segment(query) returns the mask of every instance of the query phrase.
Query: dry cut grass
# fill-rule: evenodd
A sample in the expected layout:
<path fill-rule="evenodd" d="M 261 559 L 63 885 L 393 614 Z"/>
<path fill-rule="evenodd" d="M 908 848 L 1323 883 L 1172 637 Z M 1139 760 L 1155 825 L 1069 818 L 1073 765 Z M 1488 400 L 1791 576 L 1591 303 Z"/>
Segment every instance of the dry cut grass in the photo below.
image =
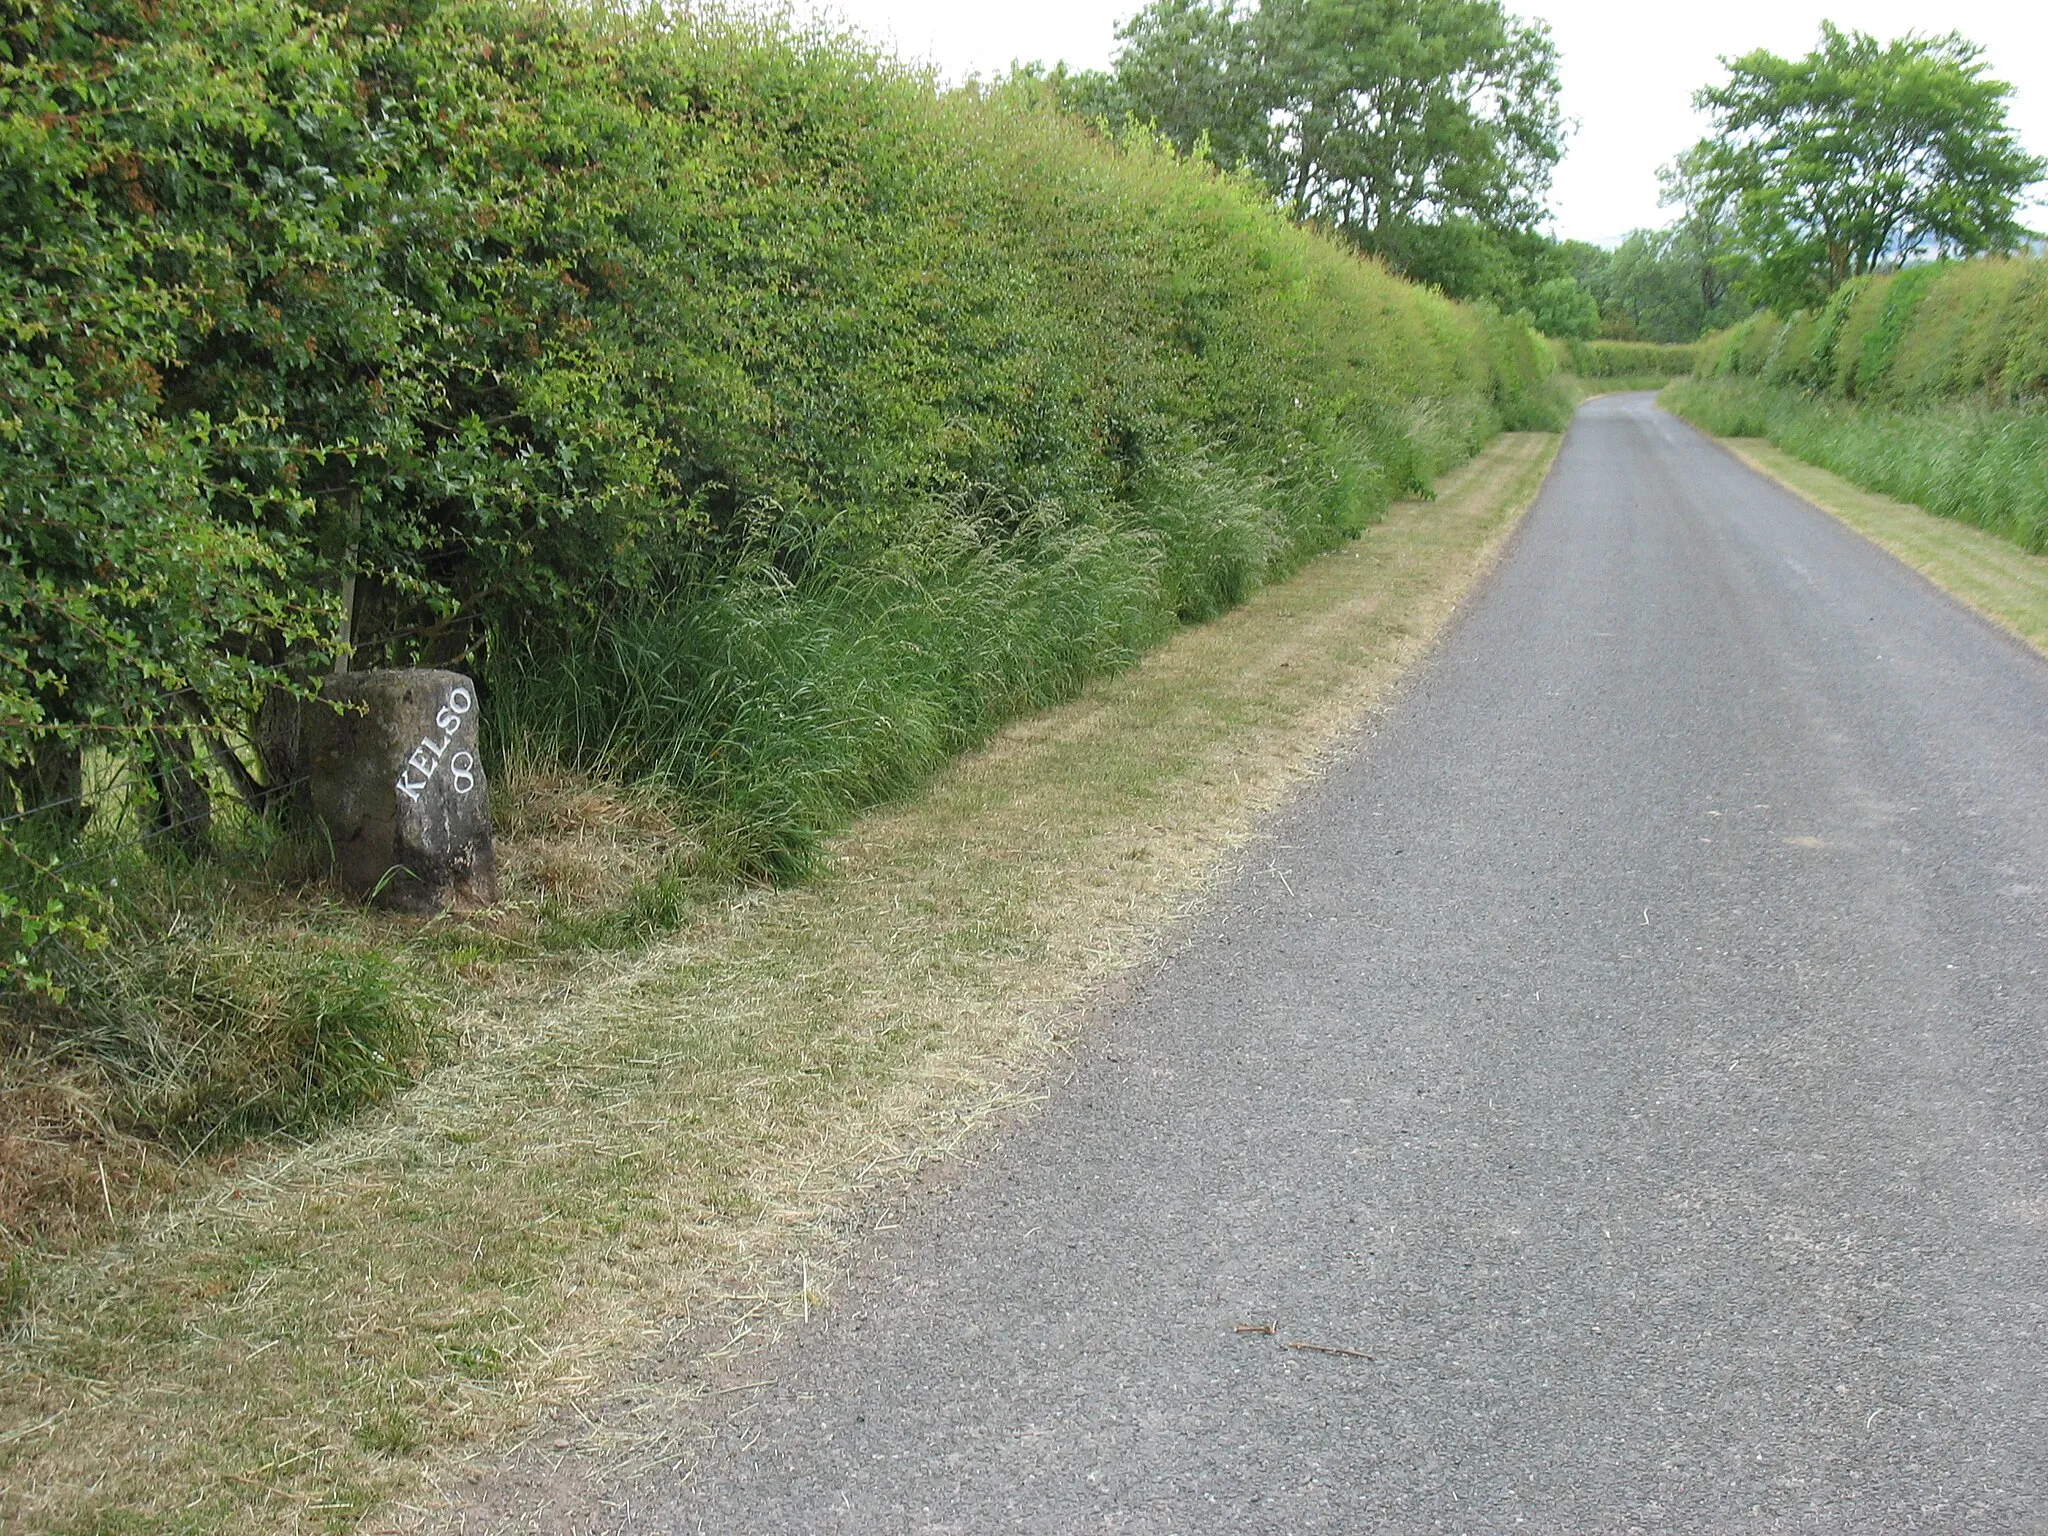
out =
<path fill-rule="evenodd" d="M 1935 516 L 1912 504 L 1867 491 L 1830 472 L 1810 464 L 1759 438 L 1726 438 L 1721 441 L 1746 463 L 1828 512 L 2043 654 L 2048 656 L 2048 556 L 2029 554 L 2010 540 L 1955 519 Z"/>
<path fill-rule="evenodd" d="M 305 1069 L 292 1048 L 251 1064 L 251 1051 L 304 1016 L 308 965 L 367 959 L 390 963 L 383 990 L 403 993 L 412 1016 L 435 1018 L 482 994 L 508 999 L 585 964 L 590 949 L 620 950 L 666 927 L 688 884 L 709 888 L 700 843 L 673 796 L 649 787 L 619 787 L 545 765 L 515 763 L 492 784 L 502 900 L 490 909 L 420 922 L 348 903 L 334 894 L 321 852 L 289 840 L 237 863 L 166 871 L 134 858 L 119 873 L 124 885 L 155 883 L 161 916 L 149 941 L 119 935 L 100 974 L 109 984 L 137 978 L 149 1006 L 123 1010 L 97 1050 L 77 1050 L 73 1024 L 51 1030 L 0 1011 L 0 1277 L 17 1249 L 77 1249 L 103 1240 L 112 1228 L 264 1154 L 264 1133 L 304 1134 L 305 1124 L 236 1126 L 218 1104 L 298 1077 Z M 200 1098 L 216 1129 L 178 1123 L 182 1099 Z M 430 1026 L 420 1054 L 431 1057 L 439 1045 Z M 0 1288 L 0 1326 L 12 1307 Z"/>
<path fill-rule="evenodd" d="M 0 1523 L 10 1529 L 84 1531 L 339 1530 L 415 1522 L 456 1492 L 462 1467 L 554 1405 L 596 1402 L 624 1364 L 665 1339 L 737 1338 L 816 1303 L 862 1202 L 1030 1094 L 1077 1002 L 1141 956 L 1269 808 L 1370 710 L 1436 633 L 1540 482 L 1554 438 L 1506 436 L 1445 482 L 1435 503 L 1397 505 L 1379 527 L 1065 706 L 1019 723 L 908 803 L 863 818 L 812 883 L 707 903 L 677 937 L 466 1021 L 458 1055 L 392 1107 L 304 1147 L 249 1164 L 98 1248 L 33 1264 L 0 1381 Z M 588 850 L 563 845 L 535 853 L 577 881 Z M 574 844 L 579 817 L 567 809 L 532 830 Z M 643 1432 L 652 1454 L 674 1454 L 657 1414 Z"/>

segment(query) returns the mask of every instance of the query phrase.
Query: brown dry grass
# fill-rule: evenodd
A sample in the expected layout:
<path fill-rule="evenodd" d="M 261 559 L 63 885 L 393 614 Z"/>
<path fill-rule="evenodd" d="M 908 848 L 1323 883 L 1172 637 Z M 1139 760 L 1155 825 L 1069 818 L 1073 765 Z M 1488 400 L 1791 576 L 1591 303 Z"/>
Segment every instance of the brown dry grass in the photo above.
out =
<path fill-rule="evenodd" d="M 718 901 L 677 937 L 629 959 L 592 960 L 574 982 L 514 996 L 465 1020 L 462 1051 L 388 1112 L 210 1183 L 89 1253 L 40 1264 L 0 1382 L 0 1512 L 10 1527 L 102 1531 L 333 1530 L 413 1520 L 438 1504 L 464 1464 L 553 1404 L 594 1400 L 623 1365 L 665 1338 L 723 1329 L 733 1339 L 815 1303 L 861 1203 L 1030 1094 L 1076 1003 L 1141 956 L 1265 813 L 1344 736 L 1430 641 L 1540 480 L 1555 439 L 1516 435 L 1449 478 L 1435 504 L 1397 506 L 1380 527 L 1066 706 L 1015 726 L 909 803 L 863 819 L 812 884 Z M 659 1414 L 640 1436 L 667 1454 Z"/>
<path fill-rule="evenodd" d="M 508 906 L 529 908 L 545 900 L 581 906 L 614 904 L 662 872 L 701 853 L 703 847 L 672 797 L 653 786 L 621 786 L 593 781 L 589 776 L 550 765 L 518 766 L 506 775 L 506 790 L 494 798 L 500 873 Z"/>
<path fill-rule="evenodd" d="M 617 949 L 634 924 L 616 921 L 656 880 L 693 869 L 704 850 L 673 797 L 653 788 L 610 785 L 548 765 L 515 765 L 492 787 L 503 900 L 490 909 L 445 917 L 428 926 L 338 901 L 313 858 L 291 845 L 201 888 L 178 911 L 163 946 L 200 975 L 231 976 L 244 1007 L 257 1016 L 283 1005 L 265 994 L 292 981 L 292 959 L 309 953 L 380 952 L 402 956 L 417 988 L 441 1011 L 484 994 L 509 996 L 547 984 L 587 962 L 591 942 Z M 253 1153 L 245 1145 L 192 1151 L 149 1131 L 136 1088 L 99 1055 L 66 1050 L 66 1031 L 42 1029 L 34 1018 L 0 1015 L 0 1272 L 20 1249 L 63 1250 L 99 1240 L 120 1220 L 160 1208 L 183 1188 L 210 1182 Z"/>

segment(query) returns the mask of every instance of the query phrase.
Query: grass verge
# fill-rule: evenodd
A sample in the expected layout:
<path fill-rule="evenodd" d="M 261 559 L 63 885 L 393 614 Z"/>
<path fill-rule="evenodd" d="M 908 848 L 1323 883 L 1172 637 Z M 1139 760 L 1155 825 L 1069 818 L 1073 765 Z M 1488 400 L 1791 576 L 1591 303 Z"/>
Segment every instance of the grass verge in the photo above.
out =
<path fill-rule="evenodd" d="M 59 1532 L 343 1531 L 429 1505 L 466 1458 L 555 1403 L 591 1394 L 620 1361 L 676 1329 L 730 1326 L 808 1306 L 864 1193 L 956 1145 L 991 1113 L 1027 1094 L 1071 1006 L 1145 950 L 1266 811 L 1343 736 L 1427 645 L 1541 481 L 1555 438 L 1507 435 L 1443 482 L 1433 504 L 1399 503 L 1376 528 L 1076 699 L 1010 727 L 909 802 L 862 818 L 806 886 L 706 903 L 678 936 L 624 960 L 594 961 L 575 983 L 465 1020 L 461 1053 L 392 1106 L 307 1146 L 249 1164 L 94 1250 L 16 1261 L 6 1277 L 15 1312 L 0 1382 L 0 1524 Z"/>
<path fill-rule="evenodd" d="M 626 951 L 672 930 L 697 901 L 728 888 L 679 798 L 657 785 L 626 786 L 515 758 L 492 782 L 502 900 L 491 909 L 421 922 L 344 901 L 333 889 L 324 842 L 247 819 L 205 859 L 159 858 L 117 843 L 92 875 L 122 892 L 106 947 L 91 958 L 89 1005 L 54 1012 L 0 1000 L 0 1269 L 15 1250 L 83 1248 L 103 1240 L 111 1227 L 262 1152 L 266 1137 L 303 1141 L 360 1107 L 393 1098 L 455 1045 L 444 1021 L 484 995 L 507 999 L 558 984 L 598 951 Z"/>
<path fill-rule="evenodd" d="M 1659 405 L 1718 437 L 1764 438 L 1781 450 L 1840 475 L 1860 487 L 1914 504 L 1929 513 L 1978 526 L 2007 538 L 2031 553 L 2048 553 L 2048 411 L 2039 404 L 1999 406 L 1980 401 L 1938 401 L 1908 409 L 1819 397 L 1796 385 L 1726 376 L 1676 381 L 1660 395 Z"/>
<path fill-rule="evenodd" d="M 1723 438 L 1722 443 L 1753 468 L 1814 503 L 1929 578 L 1932 582 L 2048 656 L 2048 556 L 2031 554 L 1998 535 L 1861 488 L 1827 470 L 1810 464 L 1760 438 Z"/>

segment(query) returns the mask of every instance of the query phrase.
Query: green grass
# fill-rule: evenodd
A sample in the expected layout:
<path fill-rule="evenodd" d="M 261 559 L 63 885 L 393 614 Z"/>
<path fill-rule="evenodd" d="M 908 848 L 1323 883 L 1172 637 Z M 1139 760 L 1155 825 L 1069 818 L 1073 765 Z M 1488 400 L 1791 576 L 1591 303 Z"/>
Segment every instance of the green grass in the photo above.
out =
<path fill-rule="evenodd" d="M 343 1531 L 436 1500 L 468 1460 L 557 1403 L 579 1401 L 608 1435 L 659 1436 L 672 1402 L 705 1391 L 701 1369 L 686 1362 L 636 1394 L 650 1415 L 606 1414 L 604 1384 L 661 1337 L 731 1340 L 819 1302 L 863 1200 L 1030 1096 L 1076 1001 L 1146 952 L 1264 812 L 1354 724 L 1434 635 L 1535 489 L 1555 440 L 1508 436 L 1439 486 L 1435 502 L 1403 502 L 1371 529 L 1059 706 L 1018 720 L 915 792 L 856 821 L 800 886 L 697 893 L 679 934 L 633 956 L 593 958 L 578 981 L 504 990 L 456 1022 L 457 1051 L 413 1091 L 300 1147 L 253 1155 L 84 1252 L 31 1254 L 7 1273 L 14 1320 L 0 1371 L 0 1525 L 38 1531 Z M 565 775 L 550 811 L 536 789 L 520 838 L 566 868 L 576 850 L 547 842 L 595 819 L 575 802 L 603 791 Z M 690 1453 L 676 1442 L 654 1447 L 671 1464 Z"/>
<path fill-rule="evenodd" d="M 0 1018 L 0 1246 L 56 1248 L 94 1240 L 130 1208 L 148 1206 L 242 1154 L 250 1141 L 304 1138 L 396 1094 L 455 1048 L 451 1018 L 478 998 L 553 984 L 593 952 L 628 952 L 670 932 L 708 897 L 732 888 L 676 798 L 656 786 L 622 787 L 552 765 L 512 761 L 492 783 L 503 900 L 494 909 L 422 922 L 346 902 L 324 880 L 325 843 L 301 829 L 250 818 L 217 818 L 209 857 L 153 856 L 110 832 L 93 831 L 91 876 L 123 893 L 109 911 L 109 942 L 62 973 L 79 988 L 62 1010 L 15 998 Z"/>
<path fill-rule="evenodd" d="M 1832 400 L 1751 377 L 1723 377 L 1675 382 L 1660 398 L 1666 408 L 1719 437 L 1759 437 L 1854 484 L 2006 538 L 2032 554 L 2048 551 L 2048 405 L 2002 407 L 1955 402 L 1908 410 Z"/>
<path fill-rule="evenodd" d="M 724 577 L 621 606 L 598 622 L 587 646 L 499 657 L 488 702 L 500 754 L 565 764 L 612 780 L 666 784 L 684 799 L 716 865 L 738 876 L 803 874 L 823 840 L 857 810 L 908 791 L 1013 716 L 1071 697 L 1089 678 L 1124 668 L 1178 625 L 1212 619 L 1306 559 L 1359 534 L 1400 490 L 1470 456 L 1497 419 L 1476 400 L 1420 403 L 1405 420 L 1397 454 L 1360 439 L 1323 450 L 1316 473 L 1289 479 L 1191 450 L 1159 457 L 1139 473 L 1120 507 L 1079 518 L 1058 504 L 1010 505 L 988 498 L 934 514 L 923 536 L 865 556 L 850 551 L 790 578 L 769 547 Z"/>
<path fill-rule="evenodd" d="M 10 33 L 36 151 L 0 192 L 1 230 L 41 231 L 0 262 L 50 356 L 108 355 L 105 377 L 13 356 L 22 422 L 0 436 L 1 552 L 55 628 L 0 671 L 0 1062 L 0 1137 L 71 1149 L 45 1181 L 111 1208 L 127 1177 L 98 1178 L 104 1130 L 218 1150 L 245 1133 L 301 1134 L 433 1055 L 434 1026 L 486 971 L 644 939 L 681 919 L 695 883 L 798 876 L 859 809 L 906 794 L 1013 716 L 1057 701 L 1348 537 L 1503 428 L 1558 428 L 1568 414 L 1549 348 L 1519 319 L 1452 301 L 1283 216 L 1256 188 L 1135 128 L 1115 137 L 1068 116 L 1030 82 L 955 91 L 832 32 L 773 15 L 456 0 L 306 19 L 229 0 L 108 5 L 32 18 Z M 258 652 L 304 680 L 332 663 L 344 560 L 352 562 L 354 666 L 460 659 L 482 697 L 488 762 L 516 821 L 522 772 L 666 799 L 671 846 L 608 899 L 515 887 L 509 915 L 412 929 L 356 917 L 323 897 L 323 852 L 303 828 L 254 825 L 170 859 L 119 849 L 76 887 L 37 870 L 79 850 L 21 843 L 5 813 L 64 779 L 82 747 L 27 727 L 46 706 L 90 730 L 91 755 L 184 765 L 166 780 L 233 815 L 232 772 L 206 747 L 260 757 Z M 45 953 L 51 901 L 91 913 Z M 23 1230 L 9 1187 L 0 1168 L 0 1229 Z M 275 784 L 299 773 L 273 749 L 262 771 Z"/>
<path fill-rule="evenodd" d="M 122 896 L 108 911 L 110 943 L 70 960 L 64 1006 L 18 1004 L 1 1017 L 0 1136 L 26 1149 L 0 1170 L 0 1231 L 19 1239 L 88 1236 L 123 1204 L 158 1197 L 170 1166 L 234 1153 L 250 1137 L 306 1135 L 333 1118 L 388 1098 L 444 1050 L 448 1016 L 504 972 L 544 975 L 584 952 L 627 949 L 673 930 L 704 895 L 737 879 L 800 877 L 857 810 L 908 793 L 1011 718 L 1071 697 L 1091 679 L 1126 668 L 1180 624 L 1208 620 L 1377 519 L 1396 489 L 1389 452 L 1361 439 L 1326 452 L 1319 473 L 1284 480 L 1191 452 L 1155 460 L 1117 513 L 1076 519 L 1058 505 L 947 507 L 886 552 L 815 563 L 793 579 L 767 546 L 719 580 L 617 608 L 595 626 L 587 648 L 502 656 L 489 694 L 506 901 L 495 911 L 419 923 L 355 910 L 328 894 L 324 846 L 302 826 L 222 814 L 205 857 L 145 855 L 116 831 L 93 831 L 97 878 Z M 1470 400 L 1418 404 L 1407 413 L 1393 464 L 1405 481 L 1469 457 L 1495 416 Z M 590 857 L 569 871 L 530 868 L 535 841 L 570 856 L 580 821 L 616 839 L 623 794 L 641 846 L 612 845 L 621 878 L 593 883 Z M 611 802 L 564 806 L 564 777 L 574 786 L 610 786 Z"/>

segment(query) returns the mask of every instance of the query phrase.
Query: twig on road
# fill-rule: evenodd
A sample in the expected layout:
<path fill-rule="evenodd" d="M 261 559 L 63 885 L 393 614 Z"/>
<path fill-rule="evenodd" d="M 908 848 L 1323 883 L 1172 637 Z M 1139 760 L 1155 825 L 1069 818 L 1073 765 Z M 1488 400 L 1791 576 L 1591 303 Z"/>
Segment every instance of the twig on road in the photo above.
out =
<path fill-rule="evenodd" d="M 1368 1353 L 1349 1348 L 1304 1341 L 1283 1341 L 1286 1348 L 1299 1351 L 1314 1352 L 1362 1359 L 1375 1362 L 1375 1357 Z"/>

